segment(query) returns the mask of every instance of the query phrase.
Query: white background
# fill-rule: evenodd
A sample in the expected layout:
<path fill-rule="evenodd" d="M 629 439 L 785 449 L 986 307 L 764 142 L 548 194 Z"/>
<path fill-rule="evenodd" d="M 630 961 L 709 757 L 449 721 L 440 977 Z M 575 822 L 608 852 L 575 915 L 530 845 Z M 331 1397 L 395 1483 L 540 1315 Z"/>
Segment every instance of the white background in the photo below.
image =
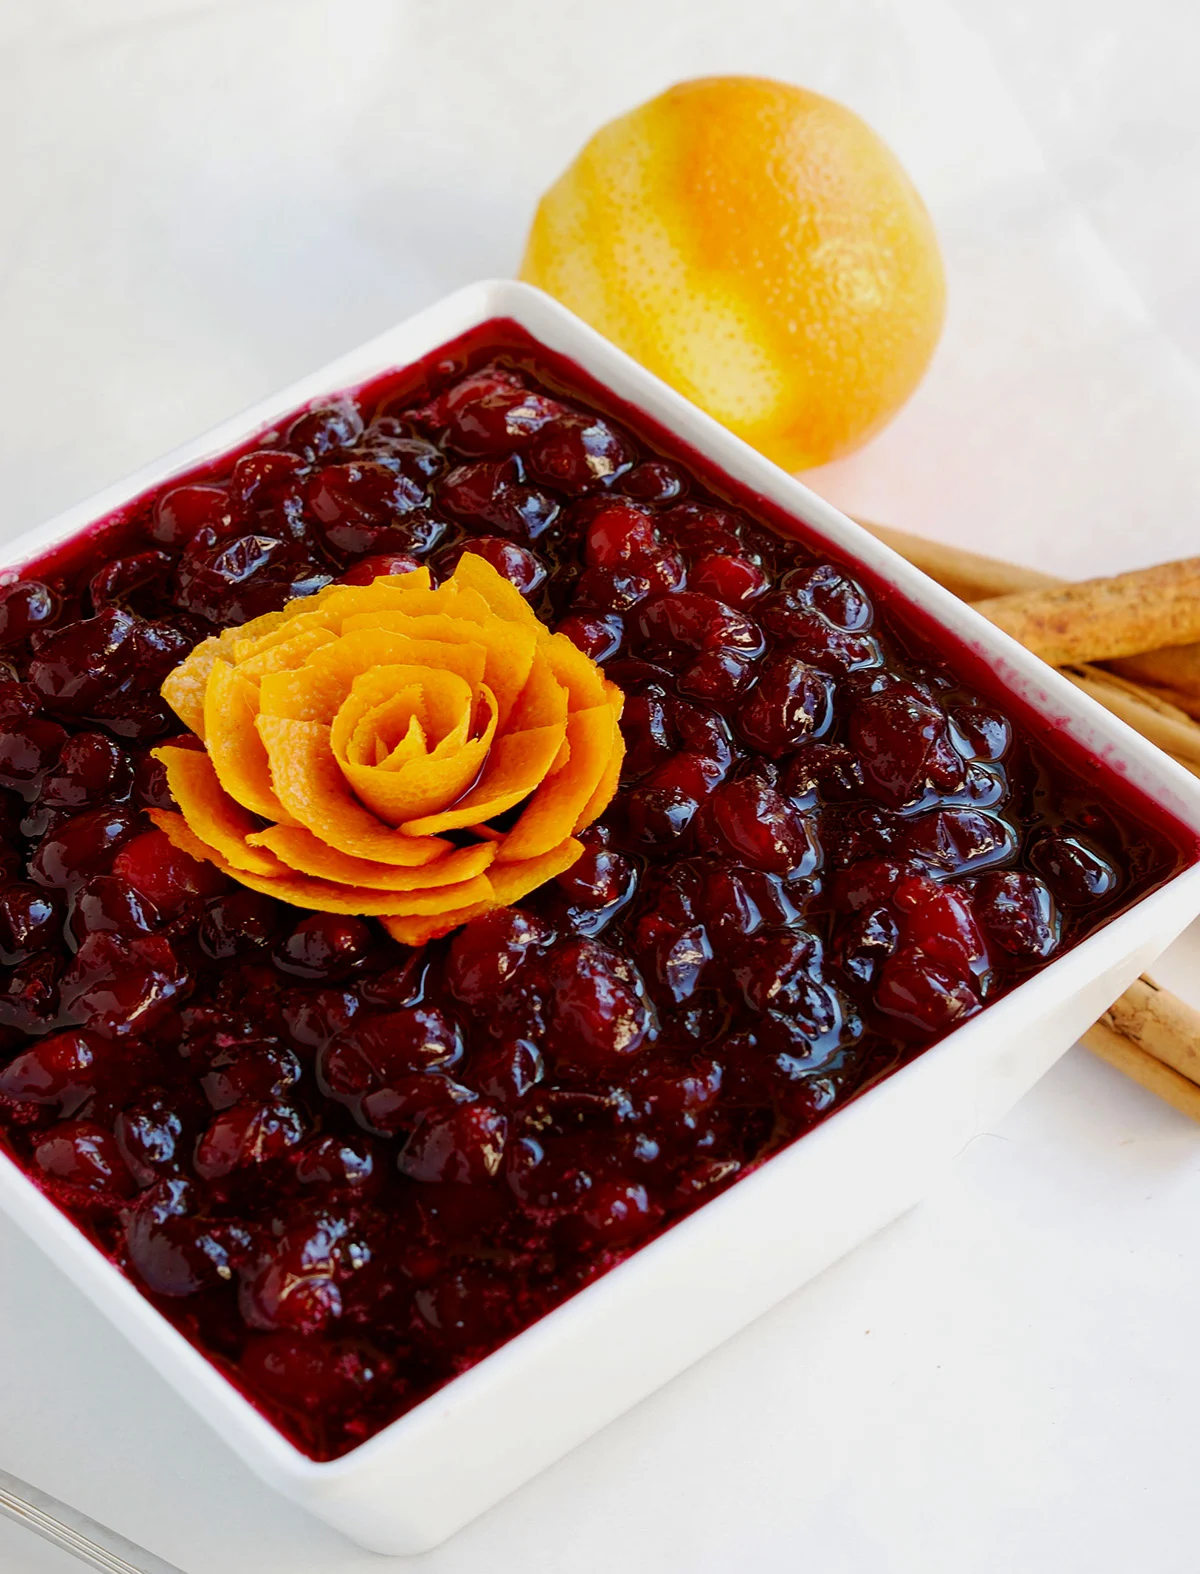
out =
<path fill-rule="evenodd" d="M 1197 551 L 1200 511 L 1200 17 L 1185 0 L 633 0 L 0 0 L 0 494 L 6 532 L 32 524 L 467 280 L 514 271 L 535 199 L 598 123 L 681 77 L 716 71 L 766 72 L 834 94 L 864 114 L 896 148 L 928 200 L 942 235 L 951 286 L 947 333 L 928 380 L 896 423 L 864 452 L 806 478 L 843 507 L 1075 576 Z M 1200 1428 L 1200 1131 L 1077 1049 L 993 1133 L 978 1141 L 928 1202 L 439 1551 L 411 1564 L 419 1574 L 700 1574 L 807 1569 L 823 1574 L 1107 1574 L 1196 1570 L 1194 1441 Z M 12 1228 L 0 1222 L 0 1464 L 122 1529 L 194 1574 L 348 1574 L 384 1566 L 268 1494 Z M 0 1520 L 0 1570 L 40 1574 L 75 1566 Z M 1159 976 L 1200 1002 L 1186 941 Z"/>

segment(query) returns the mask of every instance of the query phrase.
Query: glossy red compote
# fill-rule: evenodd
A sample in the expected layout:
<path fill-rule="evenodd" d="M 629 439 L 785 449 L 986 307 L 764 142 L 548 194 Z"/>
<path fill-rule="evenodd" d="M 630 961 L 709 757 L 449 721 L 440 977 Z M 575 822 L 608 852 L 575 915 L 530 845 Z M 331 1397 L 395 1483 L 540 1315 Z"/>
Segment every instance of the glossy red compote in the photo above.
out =
<path fill-rule="evenodd" d="M 329 1459 L 351 1448 L 1165 878 L 1193 853 L 1181 831 L 1063 742 L 1010 719 L 968 654 L 877 599 L 862 576 L 768 530 L 765 507 L 703 481 L 704 464 L 499 323 L 426 364 L 300 415 L 250 448 L 164 487 L 0 590 L 0 819 L 0 1134 L 15 1159 L 157 1306 L 308 1454 Z M 157 695 L 161 679 L 199 639 L 342 577 L 355 583 L 427 562 L 444 577 L 469 541 L 626 690 L 627 762 L 621 790 L 575 866 L 524 903 L 413 954 L 363 919 L 305 913 L 239 887 L 171 848 L 141 811 L 168 801 L 149 747 L 180 729 Z"/>

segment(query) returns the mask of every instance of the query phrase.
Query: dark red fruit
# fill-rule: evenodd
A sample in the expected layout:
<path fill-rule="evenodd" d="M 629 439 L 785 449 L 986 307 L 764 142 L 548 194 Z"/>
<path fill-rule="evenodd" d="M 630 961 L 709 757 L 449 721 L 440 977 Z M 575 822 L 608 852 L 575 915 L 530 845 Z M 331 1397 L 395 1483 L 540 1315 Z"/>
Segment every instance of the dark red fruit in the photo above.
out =
<path fill-rule="evenodd" d="M 287 429 L 285 443 L 309 463 L 318 460 L 329 454 L 353 445 L 363 432 L 363 422 L 354 404 L 348 398 L 328 405 L 316 407 L 295 419 Z"/>
<path fill-rule="evenodd" d="M 487 526 L 519 539 L 536 540 L 555 522 L 561 507 L 550 495 L 524 484 L 524 471 L 516 456 L 497 462 L 486 461 L 454 467 L 439 483 L 436 494 L 439 507 L 451 516 L 475 528 Z"/>
<path fill-rule="evenodd" d="M 126 1244 L 134 1270 L 152 1293 L 172 1298 L 185 1297 L 233 1280 L 235 1267 L 250 1253 L 250 1235 L 235 1222 L 210 1219 L 205 1214 L 202 1187 L 183 1177 L 167 1177 L 146 1190 L 126 1219 Z"/>
<path fill-rule="evenodd" d="M 239 887 L 209 902 L 200 921 L 198 937 L 201 948 L 208 957 L 221 960 L 252 954 L 263 949 L 272 942 L 280 926 L 279 907 L 269 897 Z"/>
<path fill-rule="evenodd" d="M 950 742 L 945 714 L 909 682 L 897 681 L 860 699 L 850 715 L 849 738 L 860 758 L 868 789 L 890 806 L 901 807 L 917 799 L 930 786 L 942 791 L 953 791 L 963 783 L 962 761 Z"/>
<path fill-rule="evenodd" d="M 620 1063 L 637 1054 L 656 1026 L 639 972 L 629 960 L 595 940 L 583 939 L 559 947 L 550 958 L 550 977 L 553 985 L 552 1030 L 554 1050 L 561 1062 L 594 1068 Z"/>
<path fill-rule="evenodd" d="M 95 874 L 106 872 L 112 866 L 119 851 L 134 835 L 137 825 L 137 816 L 126 808 L 105 806 L 73 816 L 45 835 L 30 860 L 29 871 L 32 879 L 41 886 L 68 890 Z"/>
<path fill-rule="evenodd" d="M 1038 877 L 1017 870 L 982 875 L 975 884 L 972 902 L 974 913 L 987 936 L 1011 955 L 1031 961 L 1048 957 L 1058 948 L 1061 934 L 1061 920 L 1050 891 Z"/>
<path fill-rule="evenodd" d="M 543 424 L 526 453 L 527 468 L 534 479 L 560 490 L 578 493 L 590 491 L 614 478 L 632 465 L 635 455 L 632 444 L 608 422 L 594 415 L 566 411 Z"/>
<path fill-rule="evenodd" d="M 339 1214 L 321 1211 L 292 1225 L 242 1270 L 239 1303 L 243 1318 L 250 1327 L 265 1330 L 291 1330 L 300 1334 L 317 1334 L 341 1316 L 343 1309 L 342 1288 L 360 1266 L 369 1261 L 370 1253 L 348 1220 Z"/>
<path fill-rule="evenodd" d="M 118 1115 L 115 1127 L 116 1142 L 125 1164 L 139 1187 L 148 1187 L 177 1170 L 184 1159 L 184 1140 L 185 1122 L 179 1110 L 169 1096 L 160 1090 L 148 1090 Z"/>
<path fill-rule="evenodd" d="M 289 1104 L 277 1102 L 239 1104 L 218 1111 L 197 1144 L 194 1160 L 195 1172 L 201 1179 L 210 1181 L 223 1178 L 238 1170 L 270 1163 L 298 1146 L 307 1134 L 303 1117 Z"/>
<path fill-rule="evenodd" d="M 450 548 L 439 558 L 438 567 L 439 577 L 445 578 L 452 574 L 465 550 L 483 558 L 526 597 L 534 595 L 545 582 L 547 575 L 546 565 L 530 550 L 502 537 L 480 536 Z"/>
<path fill-rule="evenodd" d="M 230 494 L 225 488 L 205 485 L 185 485 L 166 492 L 157 502 L 149 528 L 151 539 L 165 547 L 183 547 L 204 527 L 218 532 L 230 530 L 232 518 Z"/>
<path fill-rule="evenodd" d="M 304 979 L 332 981 L 346 976 L 365 960 L 371 948 L 372 936 L 367 924 L 358 918 L 318 912 L 300 921 L 290 933 L 275 946 L 274 963 L 283 972 Z"/>
<path fill-rule="evenodd" d="M 59 1116 L 72 1116 L 102 1085 L 105 1064 L 112 1060 L 103 1041 L 85 1033 L 63 1032 L 43 1040 L 20 1054 L 0 1071 L 0 1097 L 21 1104 L 56 1107 Z"/>
<path fill-rule="evenodd" d="M 506 1117 L 487 1103 L 461 1103 L 445 1114 L 432 1116 L 420 1122 L 401 1151 L 397 1161 L 402 1174 L 417 1182 L 469 1184 L 486 1182 L 499 1172 L 508 1128 Z"/>
<path fill-rule="evenodd" d="M 39 793 L 45 777 L 52 769 L 67 738 L 66 730 L 54 722 L 38 716 L 7 723 L 0 732 L 0 786 L 18 791 L 28 801 Z"/>
<path fill-rule="evenodd" d="M 554 939 L 553 931 L 545 921 L 516 909 L 501 908 L 471 922 L 457 932 L 452 941 L 445 965 L 446 983 L 455 997 L 473 1010 L 487 1012 L 512 991 L 524 966 Z"/>
<path fill-rule="evenodd" d="M 415 571 L 421 566 L 420 559 L 411 552 L 387 552 L 361 559 L 339 577 L 339 583 L 358 586 L 371 584 L 378 577 L 386 575 L 404 575 Z"/>
<path fill-rule="evenodd" d="M 21 580 L 0 590 L 0 646 L 18 643 L 35 630 L 53 622 L 61 607 L 60 597 L 49 586 L 37 580 Z"/>
<path fill-rule="evenodd" d="M 58 901 L 51 893 L 31 884 L 15 883 L 0 888 L 0 962 L 7 966 L 19 965 L 34 954 L 53 944 L 61 932 L 62 913 Z"/>
<path fill-rule="evenodd" d="M 164 937 L 153 935 L 131 938 L 112 932 L 88 933 L 61 979 L 61 999 L 68 1016 L 105 1039 L 145 1033 L 165 1016 L 173 1001 L 186 990 L 190 977 Z"/>
<path fill-rule="evenodd" d="M 747 740 L 768 756 L 778 758 L 811 738 L 821 737 L 831 723 L 833 712 L 833 686 L 829 676 L 797 657 L 784 657 L 769 665 L 740 709 L 737 720 L 740 731 Z"/>
<path fill-rule="evenodd" d="M 1111 895 L 1119 889 L 1120 877 L 1115 867 L 1083 837 L 1063 828 L 1048 832 L 1036 841 L 1030 853 L 1030 861 L 1047 882 L 1059 901 L 1065 905 L 1082 907 Z"/>
<path fill-rule="evenodd" d="M 34 1154 L 35 1162 L 43 1174 L 53 1179 L 87 1191 L 126 1196 L 133 1192 L 132 1179 L 124 1163 L 112 1133 L 94 1122 L 79 1120 L 65 1122 L 50 1129 L 37 1144 Z"/>
<path fill-rule="evenodd" d="M 278 1101 L 286 1098 L 301 1076 L 301 1065 L 293 1051 L 282 1045 L 269 1042 L 239 1043 L 219 1050 L 209 1063 L 208 1071 L 200 1078 L 200 1086 L 213 1110 L 222 1111 L 242 1101 Z"/>
<path fill-rule="evenodd" d="M 151 932 L 157 925 L 159 916 L 151 904 L 126 881 L 115 875 L 97 875 L 85 880 L 72 891 L 69 900 L 65 934 L 71 949 L 77 949 L 91 933 L 112 932 L 130 938 Z"/>
<path fill-rule="evenodd" d="M 139 651 L 137 618 L 117 608 L 109 608 L 95 616 L 35 636 L 35 653 L 29 667 L 29 682 L 52 710 L 71 716 L 89 714 L 97 704 L 112 697 L 132 675 Z"/>
<path fill-rule="evenodd" d="M 165 917 L 174 916 L 193 900 L 210 896 L 225 889 L 228 882 L 213 865 L 198 860 L 174 846 L 164 832 L 156 829 L 139 834 L 123 848 L 114 861 L 112 870 L 144 897 Z"/>
<path fill-rule="evenodd" d="M 711 808 L 713 824 L 731 853 L 756 868 L 779 874 L 804 873 L 813 865 L 815 854 L 803 814 L 774 788 L 757 777 L 746 777 L 722 784 L 713 796 Z"/>

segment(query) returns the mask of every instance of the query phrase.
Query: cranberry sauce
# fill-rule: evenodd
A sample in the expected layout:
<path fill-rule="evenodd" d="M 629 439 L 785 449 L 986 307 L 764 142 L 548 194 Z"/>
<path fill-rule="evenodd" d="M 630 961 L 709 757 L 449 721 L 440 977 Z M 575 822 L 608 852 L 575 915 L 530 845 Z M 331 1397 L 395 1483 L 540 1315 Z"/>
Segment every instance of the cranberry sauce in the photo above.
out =
<path fill-rule="evenodd" d="M 510 325 L 494 324 L 431 361 L 299 415 L 254 443 L 139 501 L 0 589 L 0 1136 L 14 1159 L 167 1316 L 305 1452 L 322 1460 L 343 1454 L 1176 871 L 1194 852 L 1190 839 L 1110 774 L 1017 723 L 953 644 L 939 651 L 851 569 L 767 530 L 754 500 L 702 483 L 703 463 L 533 346 Z M 573 868 L 525 901 L 418 952 L 399 947 L 374 922 L 302 912 L 240 887 L 170 847 L 142 812 L 170 801 L 150 747 L 180 730 L 157 694 L 163 677 L 198 640 L 339 578 L 354 583 L 426 563 L 443 578 L 468 544 L 513 581 L 545 620 L 590 653 L 625 691 L 626 764 L 619 793 Z"/>

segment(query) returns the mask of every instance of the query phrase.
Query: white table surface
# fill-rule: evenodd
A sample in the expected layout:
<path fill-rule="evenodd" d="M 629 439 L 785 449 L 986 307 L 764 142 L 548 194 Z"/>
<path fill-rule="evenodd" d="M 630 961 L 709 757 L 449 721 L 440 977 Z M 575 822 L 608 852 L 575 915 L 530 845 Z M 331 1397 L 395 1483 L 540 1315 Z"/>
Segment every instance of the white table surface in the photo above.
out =
<path fill-rule="evenodd" d="M 865 451 L 808 478 L 843 507 L 1076 576 L 1197 551 L 1200 492 L 1200 98 L 1200 22 L 1186 1 L 1006 0 L 609 0 L 589 7 L 521 0 L 0 0 L 0 493 L 5 531 L 33 523 L 466 280 L 513 271 L 535 198 L 596 124 L 680 77 L 733 69 L 786 76 L 849 101 L 891 140 L 927 197 L 944 241 L 952 296 L 946 337 L 927 382 L 897 422 Z M 977 1141 L 930 1200 L 441 1549 L 411 1565 L 424 1574 L 722 1574 L 744 1568 L 829 1574 L 1107 1574 L 1196 1570 L 1194 1441 L 1200 1421 L 1200 1130 L 1077 1049 L 992 1133 Z M 263 1489 L 23 1238 L 0 1222 L 0 1462 L 198 1574 L 345 1574 L 382 1566 Z M 77 1566 L 0 1520 L 0 1570 L 44 1574 Z M 1200 939 L 1187 937 L 1158 972 L 1200 1003 Z"/>

